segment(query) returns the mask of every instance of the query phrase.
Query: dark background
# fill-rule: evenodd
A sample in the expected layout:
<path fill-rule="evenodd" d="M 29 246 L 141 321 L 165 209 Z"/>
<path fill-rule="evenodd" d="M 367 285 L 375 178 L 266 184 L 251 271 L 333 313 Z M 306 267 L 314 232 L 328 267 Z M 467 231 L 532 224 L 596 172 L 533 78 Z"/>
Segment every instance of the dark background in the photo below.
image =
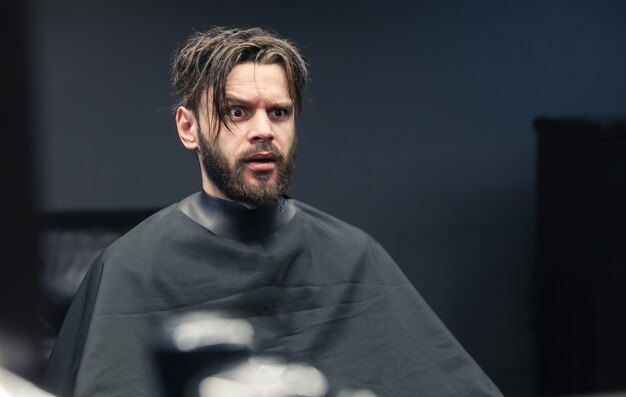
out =
<path fill-rule="evenodd" d="M 535 259 L 535 138 L 531 124 L 537 115 L 603 117 L 624 114 L 626 101 L 626 3 L 621 1 L 504 1 L 320 2 L 109 1 L 33 0 L 27 10 L 30 46 L 33 141 L 39 210 L 161 208 L 200 188 L 198 165 L 178 141 L 170 108 L 173 102 L 169 81 L 170 59 L 178 43 L 191 33 L 214 25 L 267 26 L 296 42 L 310 60 L 312 73 L 309 96 L 299 128 L 298 166 L 291 195 L 367 230 L 383 244 L 450 329 L 506 395 L 531 396 L 535 389 L 533 278 Z"/>

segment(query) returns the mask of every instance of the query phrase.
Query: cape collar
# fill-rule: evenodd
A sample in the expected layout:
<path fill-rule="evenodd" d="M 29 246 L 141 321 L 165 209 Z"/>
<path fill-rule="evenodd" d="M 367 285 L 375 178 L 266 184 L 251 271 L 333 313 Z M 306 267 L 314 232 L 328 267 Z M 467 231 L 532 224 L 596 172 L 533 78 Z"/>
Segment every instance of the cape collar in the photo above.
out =
<path fill-rule="evenodd" d="M 189 196 L 182 200 L 177 205 L 180 210 L 197 223 L 203 226 L 215 234 L 223 237 L 240 240 L 254 240 L 274 233 L 287 224 L 295 215 L 296 209 L 290 198 L 286 196 L 280 199 L 275 204 L 249 209 L 236 203 L 211 196 L 204 191 L 200 191 Z"/>

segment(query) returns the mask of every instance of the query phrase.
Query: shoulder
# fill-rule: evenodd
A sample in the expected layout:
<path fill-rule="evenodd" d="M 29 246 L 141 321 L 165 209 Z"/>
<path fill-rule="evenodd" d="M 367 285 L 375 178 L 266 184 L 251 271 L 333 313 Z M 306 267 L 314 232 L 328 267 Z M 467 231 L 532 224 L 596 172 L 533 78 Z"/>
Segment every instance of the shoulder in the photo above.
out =
<path fill-rule="evenodd" d="M 345 279 L 353 279 L 356 271 L 363 281 L 392 285 L 410 284 L 399 267 L 394 260 L 380 243 L 365 231 L 309 205 L 294 200 L 305 231 L 305 240 L 310 246 L 317 247 L 318 251 L 315 255 L 324 259 L 320 262 L 338 264 L 342 266 L 333 266 L 334 272 L 344 272 Z"/>
<path fill-rule="evenodd" d="M 387 255 L 382 246 L 367 232 L 338 218 L 323 211 L 301 202 L 294 200 L 294 203 L 298 209 L 298 214 L 305 230 L 307 240 L 311 242 L 317 242 L 328 248 L 333 247 L 345 253 L 350 252 L 356 255 L 362 255 L 368 252 L 380 252 Z"/>
<path fill-rule="evenodd" d="M 333 235 L 340 235 L 345 238 L 348 238 L 360 241 L 366 241 L 372 239 L 365 231 L 323 211 L 302 202 L 295 200 L 292 201 L 298 210 L 299 215 L 305 225 L 313 230 Z"/>
<path fill-rule="evenodd" d="M 174 203 L 147 218 L 110 245 L 103 253 L 103 261 L 119 255 L 125 255 L 131 252 L 135 253 L 150 252 L 165 246 L 167 242 L 171 242 L 182 233 L 194 229 L 194 225 L 197 226 L 194 222 L 190 222 L 188 218 L 178 210 Z"/>

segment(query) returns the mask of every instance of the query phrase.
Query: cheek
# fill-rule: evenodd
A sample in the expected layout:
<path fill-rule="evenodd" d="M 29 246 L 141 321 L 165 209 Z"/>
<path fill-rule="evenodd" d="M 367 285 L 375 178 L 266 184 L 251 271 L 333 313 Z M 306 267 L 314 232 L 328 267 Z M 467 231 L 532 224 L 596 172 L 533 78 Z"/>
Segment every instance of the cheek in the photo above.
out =
<path fill-rule="evenodd" d="M 229 137 L 224 137 L 220 136 L 217 143 L 220 152 L 223 157 L 227 160 L 230 165 L 233 165 L 239 154 L 241 150 L 237 144 Z M 226 132 L 225 134 L 230 134 L 230 132 Z"/>
<path fill-rule="evenodd" d="M 295 136 L 295 127 L 292 123 L 288 126 L 283 127 L 285 128 L 281 128 L 280 135 L 282 141 L 285 145 L 289 146 L 293 143 Z"/>

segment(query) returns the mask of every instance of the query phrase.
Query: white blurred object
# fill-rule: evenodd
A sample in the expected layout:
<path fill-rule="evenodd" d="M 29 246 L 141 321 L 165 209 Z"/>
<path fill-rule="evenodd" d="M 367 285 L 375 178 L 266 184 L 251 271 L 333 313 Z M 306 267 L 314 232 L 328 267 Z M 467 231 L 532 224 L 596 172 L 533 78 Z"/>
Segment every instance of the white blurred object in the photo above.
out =
<path fill-rule="evenodd" d="M 264 358 L 249 358 L 246 362 L 231 369 L 205 379 L 199 383 L 199 397 L 287 397 L 320 397 L 325 396 L 328 389 L 328 383 L 324 375 L 314 367 L 298 364 L 284 364 L 274 359 Z"/>
<path fill-rule="evenodd" d="M 171 334 L 175 346 L 181 351 L 189 351 L 201 347 L 209 345 L 226 343 L 249 346 L 253 340 L 254 332 L 252 326 L 245 320 L 222 317 L 218 314 L 214 313 L 209 313 L 200 312 L 193 313 L 177 318 L 177 324 L 172 326 Z"/>
<path fill-rule="evenodd" d="M 2 368 L 0 368 L 0 397 L 52 397 L 54 396 L 40 389 L 33 384 Z"/>

